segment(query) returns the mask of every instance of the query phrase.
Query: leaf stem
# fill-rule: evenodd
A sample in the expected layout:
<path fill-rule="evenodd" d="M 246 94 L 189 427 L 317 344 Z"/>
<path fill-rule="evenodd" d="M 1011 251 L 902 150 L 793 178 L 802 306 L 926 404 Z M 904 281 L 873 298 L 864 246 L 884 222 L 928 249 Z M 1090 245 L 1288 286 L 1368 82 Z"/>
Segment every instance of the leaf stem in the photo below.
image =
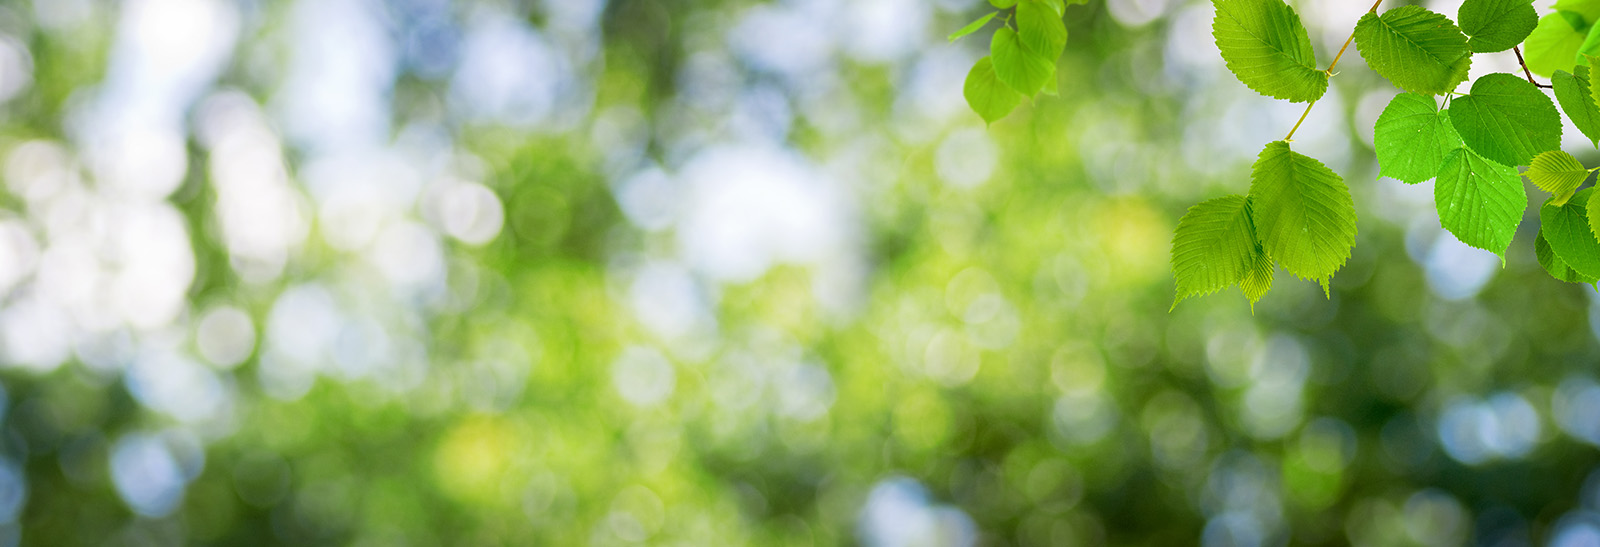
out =
<path fill-rule="evenodd" d="M 1518 60 L 1519 64 L 1524 70 L 1527 80 L 1539 88 L 1553 88 L 1553 85 L 1541 84 L 1534 80 L 1534 78 L 1525 62 L 1520 50 L 1520 46 L 1513 46 L 1513 50 L 1515 53 Z"/>
<path fill-rule="evenodd" d="M 1322 72 L 1327 74 L 1330 80 L 1335 75 L 1334 70 L 1345 52 L 1354 39 L 1354 31 L 1344 43 L 1327 69 Z M 1305 120 L 1316 103 L 1316 100 L 1311 100 L 1302 115 L 1283 140 L 1286 142 L 1292 142 L 1294 135 Z M 1368 13 L 1375 13 L 1383 0 L 1376 0 L 1374 4 L 1369 9 Z"/>

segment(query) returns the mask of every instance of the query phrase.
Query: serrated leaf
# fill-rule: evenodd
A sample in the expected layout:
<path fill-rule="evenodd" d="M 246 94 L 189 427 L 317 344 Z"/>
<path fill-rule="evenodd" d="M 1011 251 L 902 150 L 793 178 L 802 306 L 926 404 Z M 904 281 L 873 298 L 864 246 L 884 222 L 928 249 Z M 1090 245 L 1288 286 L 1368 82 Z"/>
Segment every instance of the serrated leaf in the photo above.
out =
<path fill-rule="evenodd" d="M 1465 143 L 1480 155 L 1504 165 L 1515 166 L 1527 165 L 1536 154 L 1559 147 L 1562 126 L 1553 102 L 1529 81 L 1511 74 L 1497 73 L 1483 76 L 1474 83 L 1469 95 L 1454 98 L 1449 108 L 1450 121 Z"/>
<path fill-rule="evenodd" d="M 1318 69 L 1308 33 L 1293 9 L 1281 0 L 1219 0 L 1215 2 L 1216 13 L 1213 23 L 1213 37 L 1230 71 L 1250 89 L 1267 96 L 1297 102 L 1315 101 L 1325 93 L 1328 85 L 1328 74 Z"/>
<path fill-rule="evenodd" d="M 1276 267 L 1276 263 L 1261 246 L 1258 244 L 1250 268 L 1246 270 L 1243 277 L 1239 280 L 1238 284 L 1242 292 L 1250 302 L 1252 314 L 1254 310 L 1254 306 L 1271 288 L 1274 278 Z"/>
<path fill-rule="evenodd" d="M 1600 239 L 1600 192 L 1592 192 L 1587 204 L 1586 214 L 1589 222 L 1592 234 L 1598 239 Z"/>
<path fill-rule="evenodd" d="M 1469 37 L 1468 46 L 1471 51 L 1482 53 L 1504 51 L 1523 42 L 1538 24 L 1539 17 L 1530 0 L 1465 0 L 1458 11 L 1458 20 L 1461 31 Z"/>
<path fill-rule="evenodd" d="M 1590 69 L 1586 66 L 1578 66 L 1575 74 L 1559 70 L 1552 76 L 1551 81 L 1558 101 L 1562 109 L 1573 123 L 1593 144 L 1600 143 L 1600 107 L 1594 100 L 1590 85 Z"/>
<path fill-rule="evenodd" d="M 1592 54 L 1600 53 L 1600 30 L 1595 26 L 1591 25 L 1585 37 L 1584 41 L 1579 48 L 1574 59 L 1575 66 L 1588 66 L 1590 62 L 1585 58 Z"/>
<path fill-rule="evenodd" d="M 1571 268 L 1587 278 L 1600 278 L 1600 240 L 1591 228 L 1587 209 L 1595 188 L 1587 188 L 1575 194 L 1572 200 L 1560 206 L 1548 202 L 1541 208 L 1540 217 L 1541 229 L 1545 238 L 1556 255 Z"/>
<path fill-rule="evenodd" d="M 1437 95 L 1449 92 L 1466 79 L 1472 60 L 1466 37 L 1447 17 L 1416 6 L 1404 6 L 1389 10 L 1381 15 L 1370 13 L 1363 16 L 1358 23 L 1354 35 L 1359 51 L 1373 70 L 1404 90 L 1429 95 Z"/>
<path fill-rule="evenodd" d="M 1588 277 L 1574 270 L 1553 251 L 1545 237 L 1542 228 L 1536 237 L 1535 246 L 1536 257 L 1541 266 L 1554 278 L 1561 281 L 1589 285 L 1594 285 L 1600 278 Z"/>
<path fill-rule="evenodd" d="M 1551 202 L 1556 205 L 1563 205 L 1568 201 L 1579 186 L 1588 178 L 1589 172 L 1578 160 L 1569 153 L 1559 150 L 1552 150 L 1541 153 L 1534 158 L 1529 169 L 1523 174 L 1537 187 L 1552 194 Z"/>
<path fill-rule="evenodd" d="M 1046 59 L 1023 44 L 1017 33 L 1008 28 L 1000 28 L 995 32 L 991 41 L 991 57 L 995 72 L 999 79 L 1016 91 L 1026 96 L 1032 96 L 1040 91 L 1054 71 L 1054 59 Z"/>
<path fill-rule="evenodd" d="M 1173 306 L 1187 298 L 1207 295 L 1240 281 L 1253 266 L 1259 247 L 1252 223 L 1250 202 L 1245 196 L 1231 195 L 1206 201 L 1191 207 L 1180 220 L 1174 235 L 1171 257 L 1176 287 L 1176 296 Z"/>
<path fill-rule="evenodd" d="M 1266 251 L 1290 273 L 1305 279 L 1325 280 L 1335 273 L 1350 257 L 1356 233 L 1356 214 L 1349 190 L 1341 178 L 1319 161 L 1292 151 L 1286 141 L 1276 141 L 1265 146 L 1252 170 L 1251 197 L 1256 229 Z"/>
<path fill-rule="evenodd" d="M 1575 57 L 1579 49 L 1585 41 L 1589 26 L 1579 14 L 1568 11 L 1549 14 L 1542 17 L 1534 30 L 1525 40 L 1525 59 L 1527 67 L 1534 73 L 1547 77 L 1551 76 L 1558 70 L 1571 72 L 1576 64 Z"/>
<path fill-rule="evenodd" d="M 996 16 L 999 12 L 992 12 L 972 22 L 955 32 L 949 35 L 948 40 L 953 43 L 961 38 L 971 34 L 982 28 L 986 24 Z"/>
<path fill-rule="evenodd" d="M 1017 25 L 1017 33 L 1022 43 L 1030 50 L 1051 61 L 1052 67 L 1055 60 L 1060 57 L 1065 47 L 1068 37 L 1060 12 L 1040 0 L 1026 0 L 1018 4 L 1015 14 Z"/>
<path fill-rule="evenodd" d="M 1023 96 L 999 80 L 996 75 L 989 57 L 984 57 L 978 61 L 970 71 L 965 81 L 963 93 L 970 107 L 988 123 L 992 123 L 1006 116 L 1022 101 Z"/>
<path fill-rule="evenodd" d="M 1380 168 L 1380 174 L 1413 184 L 1432 178 L 1438 173 L 1446 155 L 1462 146 L 1462 141 L 1447 119 L 1447 114 L 1438 110 L 1435 99 L 1429 96 L 1410 93 L 1403 93 L 1394 97 L 1377 120 L 1374 130 L 1374 145 Z"/>
<path fill-rule="evenodd" d="M 1527 197 L 1516 169 L 1493 162 L 1463 146 L 1447 156 L 1435 182 L 1435 201 L 1441 225 L 1465 244 L 1495 253 L 1503 258 L 1527 207 Z"/>

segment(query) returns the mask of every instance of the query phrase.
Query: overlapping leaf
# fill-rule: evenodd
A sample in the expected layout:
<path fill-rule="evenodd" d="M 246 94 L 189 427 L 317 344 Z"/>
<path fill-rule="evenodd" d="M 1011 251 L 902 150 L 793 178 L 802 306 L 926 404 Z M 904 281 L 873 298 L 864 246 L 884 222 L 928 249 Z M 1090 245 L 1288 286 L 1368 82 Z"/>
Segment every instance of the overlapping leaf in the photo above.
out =
<path fill-rule="evenodd" d="M 1025 0 L 1017 5 L 1015 12 L 1018 36 L 1023 45 L 1036 54 L 1052 62 L 1061 56 L 1067 41 L 1068 35 L 1062 19 L 1061 12 L 1055 7 L 1042 0 Z"/>
<path fill-rule="evenodd" d="M 1574 270 L 1553 251 L 1541 230 L 1535 239 L 1535 249 L 1536 257 L 1541 266 L 1554 278 L 1561 281 L 1590 285 L 1594 285 L 1600 278 L 1586 276 Z"/>
<path fill-rule="evenodd" d="M 1529 169 L 1523 174 L 1540 189 L 1552 194 L 1552 204 L 1563 205 L 1568 201 L 1579 186 L 1587 179 L 1589 172 L 1578 160 L 1569 153 L 1559 150 L 1552 150 L 1540 154 L 1534 158 Z"/>
<path fill-rule="evenodd" d="M 1375 71 L 1406 91 L 1436 96 L 1449 92 L 1466 79 L 1471 62 L 1466 36 L 1444 16 L 1416 6 L 1404 6 L 1387 11 L 1381 15 L 1369 13 L 1362 17 L 1355 30 L 1354 38 L 1362 55 Z"/>
<path fill-rule="evenodd" d="M 1591 228 L 1591 232 L 1595 235 L 1597 239 L 1600 239 L 1600 192 L 1592 192 L 1588 201 L 1586 214 Z"/>
<path fill-rule="evenodd" d="M 1462 146 L 1462 141 L 1449 122 L 1446 113 L 1439 111 L 1433 97 L 1410 93 L 1402 93 L 1393 98 L 1378 119 L 1374 131 L 1374 143 L 1381 174 L 1408 183 L 1418 183 L 1432 178 L 1438 173 L 1446 155 Z"/>
<path fill-rule="evenodd" d="M 1189 297 L 1206 295 L 1241 281 L 1253 273 L 1259 255 L 1263 255 L 1252 222 L 1250 201 L 1246 196 L 1231 195 L 1206 201 L 1192 207 L 1180 220 L 1174 236 L 1171 258 L 1176 287 L 1176 297 L 1174 305 Z M 1252 290 L 1246 289 L 1247 296 Z"/>
<path fill-rule="evenodd" d="M 1470 95 L 1454 98 L 1448 111 L 1450 122 L 1467 145 L 1482 156 L 1508 166 L 1528 165 L 1532 158 L 1539 153 L 1558 148 L 1561 137 L 1560 117 L 1552 101 L 1531 83 L 1515 75 L 1499 73 L 1482 76 L 1473 84 Z"/>
<path fill-rule="evenodd" d="M 1527 197 L 1516 169 L 1486 159 L 1466 147 L 1461 147 L 1447 156 L 1435 182 L 1435 202 L 1442 226 L 1467 245 L 1492 252 L 1503 257 L 1513 238 L 1527 205 Z"/>
<path fill-rule="evenodd" d="M 948 40 L 954 42 L 977 31 L 999 14 L 999 12 L 992 12 L 970 23 L 966 26 L 949 35 Z"/>
<path fill-rule="evenodd" d="M 998 79 L 990 57 L 984 57 L 977 62 L 969 73 L 965 81 L 963 93 L 970 107 L 988 123 L 1001 119 L 1014 109 L 1023 99 L 1022 95 Z"/>
<path fill-rule="evenodd" d="M 1551 76 L 1557 71 L 1572 71 L 1576 63 L 1577 52 L 1585 41 L 1592 19 L 1586 21 L 1582 15 L 1569 11 L 1548 14 L 1541 18 L 1537 26 L 1525 41 L 1525 59 L 1527 67 L 1533 72 L 1545 76 Z"/>
<path fill-rule="evenodd" d="M 1275 98 L 1298 102 L 1309 102 L 1321 97 L 1327 89 L 1328 74 L 1316 68 L 1316 61 L 1308 33 L 1294 10 L 1281 0 L 1216 0 L 1216 14 L 1213 24 L 1213 36 L 1229 70 L 1250 89 Z"/>
<path fill-rule="evenodd" d="M 1326 280 L 1342 266 L 1350 256 L 1356 233 L 1356 217 L 1353 200 L 1343 180 L 1319 161 L 1292 151 L 1287 142 L 1279 141 L 1266 145 L 1252 171 L 1251 196 L 1256 229 L 1266 251 L 1292 274 L 1309 279 Z"/>
<path fill-rule="evenodd" d="M 1600 106 L 1594 101 L 1590 78 L 1590 68 L 1586 66 L 1577 66 L 1574 74 L 1558 70 L 1551 79 L 1557 99 L 1562 109 L 1574 124 L 1593 144 L 1600 143 Z"/>
<path fill-rule="evenodd" d="M 1461 31 L 1469 37 L 1468 45 L 1472 52 L 1495 52 L 1507 50 L 1521 43 L 1534 29 L 1538 23 L 1538 16 L 1530 0 L 1466 0 L 1458 10 L 1458 20 Z"/>
<path fill-rule="evenodd" d="M 1564 206 L 1548 202 L 1541 208 L 1540 215 L 1541 229 L 1544 237 L 1555 254 L 1572 269 L 1587 278 L 1600 278 L 1600 242 L 1590 224 L 1588 217 L 1589 202 L 1596 189 L 1588 188 L 1577 193 Z"/>
<path fill-rule="evenodd" d="M 1016 32 L 1008 28 L 999 28 L 994 34 L 991 41 L 991 58 L 995 73 L 999 80 L 1025 96 L 1030 96 L 1039 92 L 1054 73 L 1054 59 L 1047 59 L 1026 46 Z"/>

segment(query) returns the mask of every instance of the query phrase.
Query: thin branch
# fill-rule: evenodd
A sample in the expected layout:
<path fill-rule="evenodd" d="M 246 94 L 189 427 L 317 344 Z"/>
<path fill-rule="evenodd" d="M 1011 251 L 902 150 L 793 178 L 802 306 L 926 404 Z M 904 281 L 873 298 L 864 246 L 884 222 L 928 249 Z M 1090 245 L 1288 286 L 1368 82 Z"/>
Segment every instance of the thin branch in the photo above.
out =
<path fill-rule="evenodd" d="M 1518 46 L 1514 46 L 1513 49 L 1517 57 L 1519 64 L 1524 70 L 1527 80 L 1536 86 L 1536 87 L 1548 89 L 1553 88 L 1553 85 L 1541 84 L 1534 80 L 1534 77 L 1526 64 Z"/>
<path fill-rule="evenodd" d="M 1328 68 L 1324 71 L 1330 80 L 1335 74 L 1334 70 L 1354 38 L 1353 32 L 1338 52 Z M 1316 100 L 1312 100 L 1308 104 L 1304 112 L 1285 138 L 1283 140 L 1287 142 L 1291 141 L 1294 135 L 1305 120 L 1316 103 Z M 1369 9 L 1369 13 L 1375 13 L 1377 9 L 1381 4 L 1383 0 L 1377 0 Z"/>

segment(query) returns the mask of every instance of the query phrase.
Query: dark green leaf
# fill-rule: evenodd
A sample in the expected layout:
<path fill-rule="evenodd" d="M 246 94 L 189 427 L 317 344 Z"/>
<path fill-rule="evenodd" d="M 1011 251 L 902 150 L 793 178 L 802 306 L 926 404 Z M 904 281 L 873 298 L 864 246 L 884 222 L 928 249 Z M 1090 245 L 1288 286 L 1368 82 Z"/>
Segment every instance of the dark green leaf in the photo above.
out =
<path fill-rule="evenodd" d="M 1466 144 L 1482 156 L 1508 166 L 1528 165 L 1532 158 L 1539 153 L 1559 147 L 1562 128 L 1559 115 L 1549 97 L 1523 78 L 1512 74 L 1497 73 L 1483 76 L 1474 83 L 1470 95 L 1454 98 L 1449 109 L 1450 121 Z"/>
<path fill-rule="evenodd" d="M 1472 52 L 1495 52 L 1507 50 L 1521 43 L 1537 26 L 1539 17 L 1530 0 L 1465 0 L 1458 11 L 1458 19 L 1462 32 L 1469 36 L 1468 46 Z"/>
<path fill-rule="evenodd" d="M 1548 202 L 1541 208 L 1540 215 L 1542 233 L 1557 257 L 1586 278 L 1600 278 L 1600 241 L 1592 229 L 1588 217 L 1589 203 L 1595 188 L 1587 188 L 1575 194 L 1573 198 L 1564 205 L 1557 205 Z"/>
<path fill-rule="evenodd" d="M 1577 66 L 1575 74 L 1558 70 L 1551 79 L 1556 96 L 1562 109 L 1573 123 L 1593 144 L 1600 143 L 1600 106 L 1594 101 L 1589 75 L 1591 70 L 1586 66 Z"/>

